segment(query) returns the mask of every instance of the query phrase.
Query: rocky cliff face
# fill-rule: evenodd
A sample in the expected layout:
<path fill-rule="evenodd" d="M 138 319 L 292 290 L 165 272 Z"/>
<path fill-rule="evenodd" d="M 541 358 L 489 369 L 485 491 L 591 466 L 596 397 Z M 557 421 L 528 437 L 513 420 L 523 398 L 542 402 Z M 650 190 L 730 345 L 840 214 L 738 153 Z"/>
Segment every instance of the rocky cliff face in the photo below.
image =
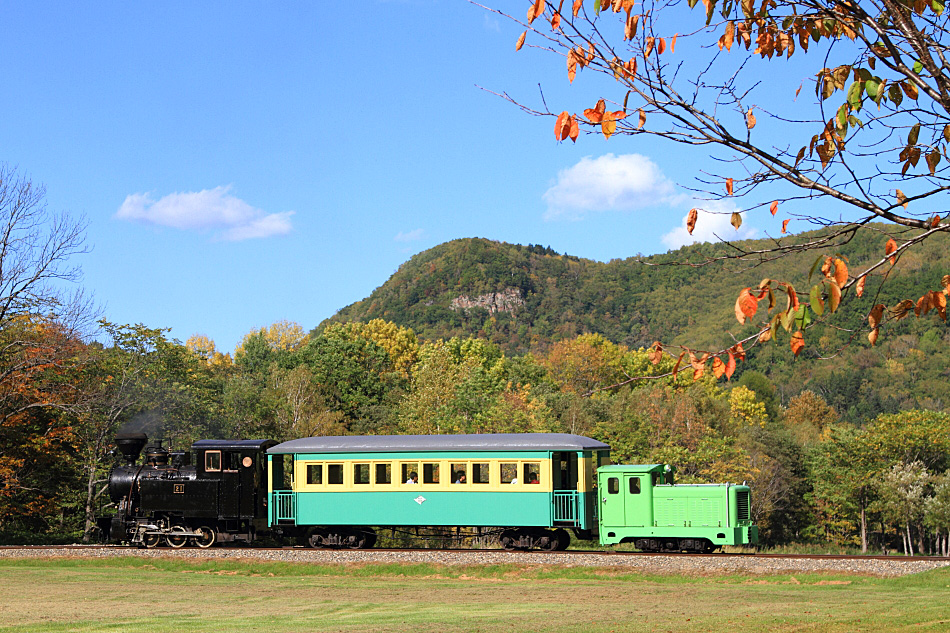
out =
<path fill-rule="evenodd" d="M 453 299 L 450 306 L 454 310 L 461 310 L 473 308 L 483 308 L 494 314 L 498 312 L 514 312 L 520 307 L 524 305 L 524 300 L 521 295 L 521 290 L 516 288 L 510 288 L 500 292 L 494 292 L 474 297 L 460 296 Z"/>

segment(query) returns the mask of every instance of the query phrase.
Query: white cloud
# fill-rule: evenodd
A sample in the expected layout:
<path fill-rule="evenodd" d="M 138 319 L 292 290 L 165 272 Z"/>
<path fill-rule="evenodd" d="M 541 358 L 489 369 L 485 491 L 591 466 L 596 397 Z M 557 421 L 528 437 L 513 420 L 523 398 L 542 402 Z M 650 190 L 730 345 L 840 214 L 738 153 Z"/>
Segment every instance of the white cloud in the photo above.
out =
<path fill-rule="evenodd" d="M 394 237 L 394 241 L 401 242 L 407 242 L 416 241 L 422 238 L 424 234 L 423 228 L 422 230 L 421 228 L 406 232 L 401 231 Z"/>
<path fill-rule="evenodd" d="M 581 219 L 587 212 L 610 211 L 628 211 L 673 203 L 676 187 L 649 158 L 638 154 L 615 155 L 607 154 L 598 158 L 585 157 L 575 165 L 558 173 L 557 182 L 544 193 L 543 198 L 547 204 L 545 219 Z"/>
<path fill-rule="evenodd" d="M 691 236 L 688 232 L 686 226 L 687 215 L 683 216 L 681 226 L 662 236 L 661 240 L 669 249 L 676 249 L 686 245 L 702 242 L 716 242 L 727 240 L 754 239 L 758 234 L 758 230 L 746 224 L 741 225 L 738 232 L 730 223 L 732 211 L 742 211 L 730 201 L 694 201 L 694 206 L 700 209 L 695 227 Z"/>
<path fill-rule="evenodd" d="M 148 192 L 128 195 L 116 214 L 116 218 L 183 230 L 216 231 L 215 238 L 231 241 L 238 241 L 287 234 L 292 230 L 290 219 L 294 211 L 270 214 L 252 206 L 230 194 L 231 186 L 220 186 L 213 189 L 194 192 L 172 193 L 155 201 Z"/>

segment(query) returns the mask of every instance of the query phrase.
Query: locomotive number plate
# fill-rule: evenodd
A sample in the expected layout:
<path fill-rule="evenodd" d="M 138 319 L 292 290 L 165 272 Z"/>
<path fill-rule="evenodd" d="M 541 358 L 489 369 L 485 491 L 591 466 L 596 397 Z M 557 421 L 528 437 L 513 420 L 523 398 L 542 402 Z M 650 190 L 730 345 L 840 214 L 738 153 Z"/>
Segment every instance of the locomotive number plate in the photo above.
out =
<path fill-rule="evenodd" d="M 173 489 L 173 493 L 176 494 L 184 494 L 185 492 L 185 484 L 174 484 Z"/>

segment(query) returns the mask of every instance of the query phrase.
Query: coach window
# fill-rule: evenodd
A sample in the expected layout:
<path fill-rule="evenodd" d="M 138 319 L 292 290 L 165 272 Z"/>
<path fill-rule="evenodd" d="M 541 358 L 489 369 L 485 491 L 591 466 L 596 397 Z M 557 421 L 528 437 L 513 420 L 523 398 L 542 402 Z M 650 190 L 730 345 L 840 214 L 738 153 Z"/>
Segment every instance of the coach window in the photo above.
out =
<path fill-rule="evenodd" d="M 418 474 L 419 472 L 419 462 L 403 462 L 401 465 L 401 481 L 407 484 L 417 484 L 419 480 Z"/>
<path fill-rule="evenodd" d="M 629 494 L 640 494 L 641 490 L 640 477 L 632 477 L 628 480 L 629 482 Z"/>
<path fill-rule="evenodd" d="M 423 476 L 422 481 L 426 484 L 436 484 L 440 483 L 439 471 L 440 463 L 423 463 Z"/>
<path fill-rule="evenodd" d="M 391 484 L 392 480 L 392 463 L 377 463 L 375 466 L 375 484 Z"/>
<path fill-rule="evenodd" d="M 306 468 L 306 480 L 308 485 L 323 485 L 323 464 L 308 464 Z"/>
<path fill-rule="evenodd" d="M 489 462 L 476 462 L 472 464 L 472 478 L 471 480 L 473 484 L 490 484 L 490 477 Z"/>
<path fill-rule="evenodd" d="M 618 494 L 620 489 L 619 482 L 619 478 L 614 477 L 610 477 L 608 480 L 608 494 Z"/>
<path fill-rule="evenodd" d="M 502 484 L 518 484 L 519 480 L 517 475 L 518 471 L 518 463 L 500 463 L 500 476 Z"/>
<path fill-rule="evenodd" d="M 370 482 L 370 464 L 366 463 L 357 463 L 353 465 L 353 481 L 355 485 L 368 485 Z"/>
<path fill-rule="evenodd" d="M 327 483 L 331 485 L 343 485 L 343 464 L 327 464 Z"/>
<path fill-rule="evenodd" d="M 524 463 L 523 470 L 524 483 L 529 484 L 540 484 L 540 463 L 528 463 Z"/>
<path fill-rule="evenodd" d="M 467 483 L 467 463 L 454 463 L 450 464 L 451 476 L 451 480 L 453 484 L 463 484 Z"/>
<path fill-rule="evenodd" d="M 205 472 L 221 472 L 221 451 L 217 450 L 205 452 Z"/>

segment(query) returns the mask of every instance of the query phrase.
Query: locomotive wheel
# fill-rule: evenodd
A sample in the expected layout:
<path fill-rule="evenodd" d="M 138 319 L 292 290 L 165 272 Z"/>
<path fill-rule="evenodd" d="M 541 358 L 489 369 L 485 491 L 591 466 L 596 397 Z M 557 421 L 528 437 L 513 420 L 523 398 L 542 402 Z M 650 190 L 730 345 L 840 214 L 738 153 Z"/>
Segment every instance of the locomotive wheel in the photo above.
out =
<path fill-rule="evenodd" d="M 154 548 L 158 546 L 161 540 L 161 534 L 143 534 L 143 543 L 144 547 L 149 549 Z"/>
<path fill-rule="evenodd" d="M 197 547 L 202 548 L 210 548 L 216 541 L 216 533 L 213 528 L 206 526 L 202 526 L 195 530 L 194 542 Z"/>
<path fill-rule="evenodd" d="M 166 542 L 171 548 L 178 549 L 184 546 L 188 540 L 188 536 L 184 533 L 188 530 L 181 526 L 173 526 L 171 529 L 171 533 L 166 535 Z"/>

